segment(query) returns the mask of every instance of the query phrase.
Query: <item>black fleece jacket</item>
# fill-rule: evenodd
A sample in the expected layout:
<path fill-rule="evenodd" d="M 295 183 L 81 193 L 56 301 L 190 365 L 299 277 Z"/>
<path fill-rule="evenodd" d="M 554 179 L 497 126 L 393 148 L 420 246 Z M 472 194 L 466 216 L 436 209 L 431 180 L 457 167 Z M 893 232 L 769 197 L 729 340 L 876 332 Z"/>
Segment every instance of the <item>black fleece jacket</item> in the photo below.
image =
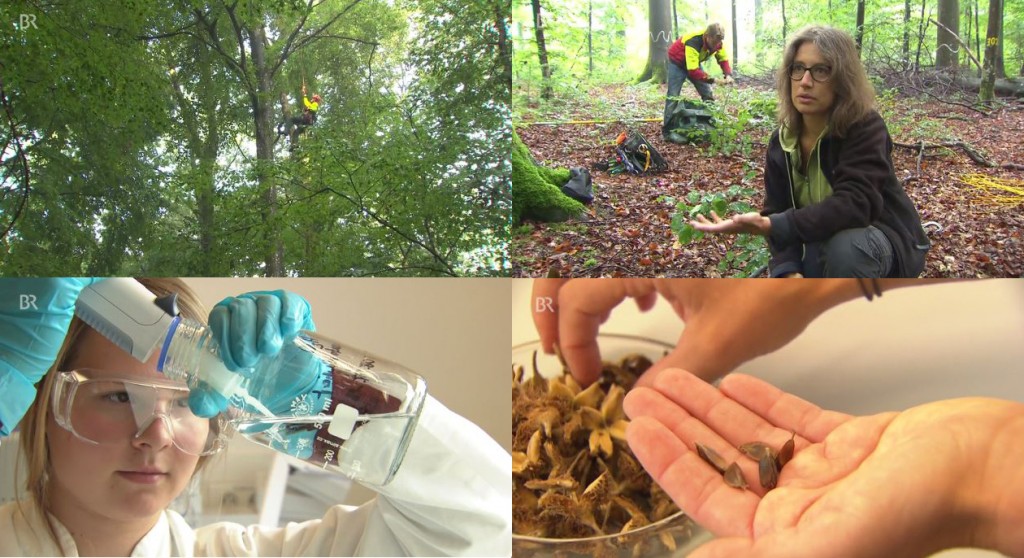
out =
<path fill-rule="evenodd" d="M 796 210 L 788 154 L 782 149 L 778 129 L 772 136 L 768 147 L 765 171 L 766 202 L 760 214 L 771 219 L 771 233 L 768 239 L 771 254 L 770 269 L 773 277 L 802 271 L 803 244 L 824 242 L 842 230 L 873 225 L 884 233 L 893 246 L 896 259 L 890 277 L 916 277 L 923 271 L 925 254 L 930 246 L 916 209 L 897 179 L 891 157 L 893 143 L 883 119 L 874 111 L 850 128 L 844 139 L 830 134 L 822 138 L 819 148 L 822 170 L 832 189 L 832 195 L 817 203 Z"/>

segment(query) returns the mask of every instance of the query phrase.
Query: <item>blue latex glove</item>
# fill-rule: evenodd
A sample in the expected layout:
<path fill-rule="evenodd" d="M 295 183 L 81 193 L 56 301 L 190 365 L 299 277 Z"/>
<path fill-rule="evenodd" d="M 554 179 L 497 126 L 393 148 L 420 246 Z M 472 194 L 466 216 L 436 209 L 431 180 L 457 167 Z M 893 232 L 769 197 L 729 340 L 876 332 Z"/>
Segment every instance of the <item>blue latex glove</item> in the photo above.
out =
<path fill-rule="evenodd" d="M 0 279 L 0 436 L 8 435 L 22 418 L 35 397 L 35 385 L 54 363 L 74 315 L 75 303 L 82 289 L 98 280 L 90 278 L 41 278 L 37 279 Z"/>
<path fill-rule="evenodd" d="M 221 357 L 228 369 L 248 377 L 253 374 L 256 366 L 281 352 L 286 343 L 292 340 L 299 331 L 315 329 L 308 302 L 297 294 L 280 290 L 276 291 L 257 291 L 225 299 L 215 306 L 209 315 L 209 324 L 213 337 L 218 343 Z M 294 358 L 290 358 L 273 382 L 273 390 L 267 390 L 261 402 L 275 412 L 282 412 L 281 401 L 290 401 L 308 391 L 316 380 L 307 367 L 311 359 L 306 353 L 296 350 Z M 228 402 L 224 396 L 203 384 L 191 392 L 190 406 L 195 415 L 208 417 L 227 409 Z"/>

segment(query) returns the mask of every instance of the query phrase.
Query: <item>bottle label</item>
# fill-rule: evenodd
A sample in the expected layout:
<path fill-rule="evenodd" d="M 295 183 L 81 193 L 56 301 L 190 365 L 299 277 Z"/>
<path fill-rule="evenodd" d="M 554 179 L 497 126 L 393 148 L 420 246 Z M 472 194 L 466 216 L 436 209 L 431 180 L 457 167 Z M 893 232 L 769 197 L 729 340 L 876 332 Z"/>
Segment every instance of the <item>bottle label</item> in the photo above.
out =
<path fill-rule="evenodd" d="M 328 433 L 334 437 L 346 440 L 350 437 L 355 427 L 359 413 L 356 409 L 344 404 L 338 404 L 335 409 L 331 422 L 328 428 Z"/>
<path fill-rule="evenodd" d="M 325 413 L 331 420 L 320 426 L 314 438 L 310 461 L 325 467 L 329 465 L 338 466 L 341 447 L 357 428 L 365 424 L 367 419 L 362 415 L 375 415 L 395 412 L 399 410 L 402 402 L 397 398 L 389 395 L 369 384 L 366 379 L 354 376 L 345 371 L 335 368 L 330 371 L 331 381 L 331 398 Z"/>

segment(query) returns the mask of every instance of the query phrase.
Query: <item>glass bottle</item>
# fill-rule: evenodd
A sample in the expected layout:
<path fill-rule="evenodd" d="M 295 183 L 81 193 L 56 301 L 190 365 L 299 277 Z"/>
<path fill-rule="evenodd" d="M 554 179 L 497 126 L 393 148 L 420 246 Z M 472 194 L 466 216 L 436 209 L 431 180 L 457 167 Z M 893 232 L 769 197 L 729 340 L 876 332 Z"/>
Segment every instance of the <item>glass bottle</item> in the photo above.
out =
<path fill-rule="evenodd" d="M 229 400 L 228 417 L 233 428 L 251 440 L 323 468 L 336 471 L 364 484 L 382 486 L 390 481 L 401 465 L 426 396 L 426 384 L 420 376 L 397 364 L 351 347 L 346 347 L 315 332 L 302 331 L 275 356 L 261 358 L 252 369 L 236 372 L 229 371 L 220 357 L 218 343 L 207 326 L 189 319 L 174 318 L 161 351 L 158 367 L 168 378 L 186 382 L 194 390 L 203 382 Z"/>

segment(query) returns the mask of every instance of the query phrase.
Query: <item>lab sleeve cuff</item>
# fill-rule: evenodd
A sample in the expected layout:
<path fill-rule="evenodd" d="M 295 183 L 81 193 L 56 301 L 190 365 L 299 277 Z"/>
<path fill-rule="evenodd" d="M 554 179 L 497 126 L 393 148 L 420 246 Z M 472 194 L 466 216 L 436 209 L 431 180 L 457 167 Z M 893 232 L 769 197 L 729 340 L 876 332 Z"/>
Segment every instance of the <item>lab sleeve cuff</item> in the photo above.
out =
<path fill-rule="evenodd" d="M 36 390 L 33 384 L 20 372 L 6 362 L 0 362 L 0 403 L 0 436 L 9 436 L 31 405 L 35 398 Z"/>
<path fill-rule="evenodd" d="M 771 227 L 771 231 L 769 235 L 769 240 L 776 248 L 781 249 L 796 242 L 798 239 L 787 212 L 785 213 L 778 213 L 769 215 Z"/>

